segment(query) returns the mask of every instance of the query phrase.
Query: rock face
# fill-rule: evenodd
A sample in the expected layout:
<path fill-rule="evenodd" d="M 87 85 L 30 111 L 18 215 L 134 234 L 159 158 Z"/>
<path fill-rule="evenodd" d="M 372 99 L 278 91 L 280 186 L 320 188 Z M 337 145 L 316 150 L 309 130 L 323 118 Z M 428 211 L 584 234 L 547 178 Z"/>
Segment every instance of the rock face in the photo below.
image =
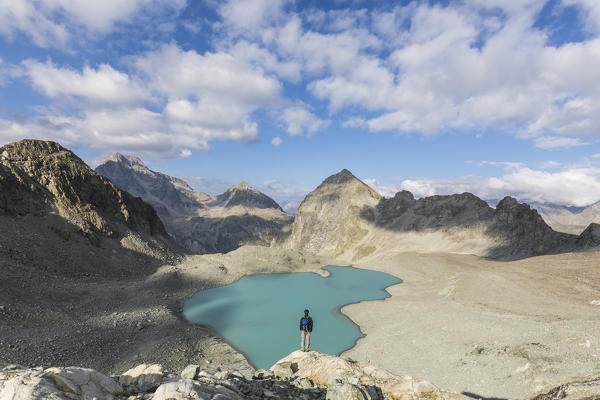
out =
<path fill-rule="evenodd" d="M 565 383 L 545 393 L 539 394 L 531 400 L 553 400 L 557 399 L 568 400 L 585 400 L 598 399 L 600 396 L 600 379 L 595 379 L 595 380 Z"/>
<path fill-rule="evenodd" d="M 275 201 L 243 182 L 228 189 L 225 193 L 212 197 L 204 193 L 196 192 L 182 180 L 148 169 L 141 160 L 135 157 L 121 155 L 117 153 L 104 161 L 96 168 L 97 172 L 105 176 L 122 189 L 142 198 L 154 207 L 166 226 L 167 230 L 178 243 L 195 253 L 204 253 L 227 252 L 246 244 L 268 245 L 285 234 L 294 217 L 285 213 Z"/>
<path fill-rule="evenodd" d="M 349 399 L 400 398 L 469 399 L 465 396 L 441 390 L 429 382 L 406 376 L 400 377 L 370 365 L 339 357 L 324 354 L 313 351 L 303 352 L 299 350 L 292 353 L 275 364 L 270 370 L 275 371 L 284 371 L 291 370 L 291 379 L 308 379 L 317 384 L 327 386 L 327 399 Z"/>
<path fill-rule="evenodd" d="M 595 223 L 591 223 L 582 233 L 579 237 L 577 241 L 578 245 L 585 248 L 592 248 L 600 246 L 600 224 Z"/>
<path fill-rule="evenodd" d="M 292 231 L 286 246 L 348 261 L 357 261 L 404 251 L 469 253 L 496 259 L 513 260 L 537 255 L 571 251 L 593 247 L 594 239 L 580 239 L 576 236 L 553 231 L 543 220 L 538 213 L 526 204 L 520 204 L 513 198 L 507 197 L 500 201 L 495 209 L 479 198 L 469 193 L 429 197 L 417 199 L 408 191 L 399 192 L 392 198 L 383 198 L 348 171 L 344 170 L 328 178 L 306 197 L 298 209 Z"/>
<path fill-rule="evenodd" d="M 89 168 L 85 163 L 70 151 L 53 142 L 33 140 L 25 140 L 0 147 L 0 219 L 4 228 L 0 233 L 0 258 L 46 269 L 60 270 L 66 273 L 76 273 L 87 270 L 108 272 L 112 269 L 131 270 L 132 258 L 147 256 L 155 260 L 165 261 L 177 257 L 177 247 L 168 235 L 161 221 L 152 207 L 143 201 L 118 188 L 107 179 Z M 114 257 L 117 252 L 123 255 L 122 263 Z"/>
<path fill-rule="evenodd" d="M 533 202 L 530 204 L 532 208 L 535 208 L 549 226 L 556 231 L 580 235 L 590 223 L 600 223 L 600 201 L 585 207 L 567 207 L 567 206 Z"/>
<path fill-rule="evenodd" d="M 273 366 L 272 370 L 281 372 L 285 377 L 263 370 L 256 371 L 250 380 L 238 372 L 220 371 L 214 374 L 206 371 L 200 371 L 188 377 L 185 371 L 197 370 L 199 366 L 188 366 L 181 375 L 166 371 L 159 365 L 139 365 L 119 376 L 109 377 L 95 370 L 75 367 L 63 368 L 25 368 L 14 365 L 0 368 L 0 398 L 14 400 L 95 400 L 132 399 L 162 400 L 173 399 L 240 400 L 249 399 L 256 400 L 268 398 L 313 400 L 389 400 L 401 398 L 422 399 L 467 400 L 465 396 L 439 389 L 427 382 L 409 377 L 399 377 L 365 364 L 360 364 L 350 360 L 314 352 L 307 353 L 296 351 Z"/>
<path fill-rule="evenodd" d="M 90 369 L 73 367 L 65 368 L 44 368 L 26 369 L 16 366 L 10 366 L 0 370 L 0 398 L 9 400 L 32 400 L 36 399 L 45 400 L 68 400 L 79 399 L 83 400 L 102 399 L 110 400 L 114 399 L 123 392 L 122 386 L 115 380 L 97 371 Z"/>
<path fill-rule="evenodd" d="M 382 198 L 379 194 L 351 174 L 349 170 L 344 170 L 328 178 L 312 192 L 307 195 L 298 209 L 288 243 L 290 247 L 300 249 L 317 254 L 323 254 L 332 257 L 340 257 L 351 247 L 363 240 L 370 230 L 374 222 L 374 208 Z"/>
<path fill-rule="evenodd" d="M 119 236 L 127 229 L 159 237 L 167 235 L 163 225 L 153 209 L 149 205 L 119 189 L 101 175 L 94 172 L 80 159 L 71 152 L 56 143 L 33 140 L 25 140 L 0 147 L 0 210 L 6 215 L 42 215 L 52 212 L 57 212 L 89 234 L 100 233 L 110 236 Z"/>

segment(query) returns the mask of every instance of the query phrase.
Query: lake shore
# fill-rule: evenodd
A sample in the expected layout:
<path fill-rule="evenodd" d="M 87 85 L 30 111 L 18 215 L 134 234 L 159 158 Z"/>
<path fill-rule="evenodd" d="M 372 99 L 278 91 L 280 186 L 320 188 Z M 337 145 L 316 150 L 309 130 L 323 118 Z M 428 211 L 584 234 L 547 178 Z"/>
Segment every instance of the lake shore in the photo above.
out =
<path fill-rule="evenodd" d="M 498 398 L 529 398 L 541 390 L 569 381 L 600 376 L 600 307 L 591 303 L 600 299 L 600 270 L 598 266 L 599 253 L 582 253 L 537 257 L 514 262 L 495 262 L 468 255 L 405 253 L 355 265 L 395 275 L 404 282 L 386 289 L 393 296 L 385 300 L 363 302 L 346 306 L 341 310 L 367 335 L 343 355 L 401 375 L 409 375 L 430 381 L 441 388 Z M 226 285 L 246 275 L 313 271 L 326 276 L 323 265 L 345 265 L 333 260 L 289 250 L 247 246 L 230 253 L 187 257 L 179 265 L 164 265 L 148 276 L 125 280 L 55 280 L 29 275 L 4 278 L 3 285 L 22 285 L 22 297 L 4 305 L 0 317 L 0 362 L 26 365 L 85 365 L 107 373 L 120 373 L 140 363 L 159 363 L 178 373 L 188 364 L 199 364 L 209 371 L 218 368 L 252 373 L 253 369 L 244 356 L 211 331 L 185 321 L 181 314 L 183 303 L 199 290 Z M 43 298 L 29 297 L 35 285 L 43 288 Z"/>
<path fill-rule="evenodd" d="M 0 289 L 6 286 L 16 288 L 17 295 L 0 303 L 0 364 L 19 364 L 24 366 L 83 365 L 111 374 L 120 373 L 142 363 L 159 363 L 169 370 L 179 372 L 189 364 L 198 364 L 210 372 L 220 368 L 251 375 L 254 370 L 245 357 L 210 329 L 192 324 L 184 319 L 181 312 L 185 301 L 189 300 L 197 291 L 229 284 L 246 275 L 297 272 L 314 272 L 327 276 L 322 266 L 331 264 L 330 260 L 289 250 L 252 246 L 246 246 L 226 254 L 188 256 L 178 265 L 164 265 L 149 274 L 123 279 L 51 277 L 32 273 L 25 268 L 14 269 L 15 273 L 0 280 Z"/>
<path fill-rule="evenodd" d="M 487 397 L 508 398 L 528 398 L 542 390 L 573 380 L 600 376 L 600 307 L 593 303 L 600 298 L 600 269 L 597 261 L 600 255 L 596 252 L 536 257 L 513 262 L 495 262 L 473 256 L 452 254 L 425 254 L 407 253 L 381 260 L 376 260 L 355 266 L 386 272 L 403 279 L 404 283 L 389 288 L 392 297 L 383 301 L 366 302 L 347 306 L 342 310 L 367 334 L 355 347 L 343 354 L 356 360 L 369 362 L 392 373 L 418 376 L 446 389 Z"/>

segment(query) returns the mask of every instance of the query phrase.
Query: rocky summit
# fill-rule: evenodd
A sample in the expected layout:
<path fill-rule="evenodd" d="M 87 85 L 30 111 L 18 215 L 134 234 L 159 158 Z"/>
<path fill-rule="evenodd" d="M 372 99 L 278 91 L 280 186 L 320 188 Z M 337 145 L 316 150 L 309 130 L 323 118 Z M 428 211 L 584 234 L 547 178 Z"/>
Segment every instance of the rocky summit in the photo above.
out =
<path fill-rule="evenodd" d="M 204 253 L 227 252 L 246 244 L 268 245 L 286 235 L 293 217 L 285 213 L 274 200 L 243 182 L 233 186 L 224 193 L 213 197 L 201 192 L 196 192 L 183 180 L 150 170 L 138 157 L 126 156 L 117 153 L 104 161 L 96 168 L 97 172 L 105 176 L 120 188 L 140 197 L 153 206 L 166 226 L 167 230 L 178 243 L 194 253 Z"/>
<path fill-rule="evenodd" d="M 472 254 L 503 260 L 512 260 L 538 255 L 588 249 L 596 246 L 590 229 L 580 237 L 552 230 L 534 209 L 509 197 L 502 199 L 494 209 L 481 199 L 470 193 L 428 197 L 417 199 L 408 191 L 401 191 L 391 198 L 383 198 L 346 169 L 328 178 L 304 199 L 297 212 L 287 246 L 345 260 L 354 261 L 406 251 L 433 252 L 443 251 Z"/>

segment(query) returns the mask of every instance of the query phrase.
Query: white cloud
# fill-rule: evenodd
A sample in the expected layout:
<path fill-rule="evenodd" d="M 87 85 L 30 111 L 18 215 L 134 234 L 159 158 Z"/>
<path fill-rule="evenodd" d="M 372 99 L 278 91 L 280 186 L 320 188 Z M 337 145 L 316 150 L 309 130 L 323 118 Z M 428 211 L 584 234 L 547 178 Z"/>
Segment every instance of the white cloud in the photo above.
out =
<path fill-rule="evenodd" d="M 282 139 L 279 137 L 274 137 L 273 139 L 272 137 L 271 143 L 274 147 L 278 147 L 283 143 L 283 139 Z"/>
<path fill-rule="evenodd" d="M 0 33 L 11 40 L 18 34 L 23 34 L 31 38 L 35 45 L 46 48 L 51 47 L 65 48 L 81 28 L 86 32 L 96 34 L 108 34 L 116 23 L 127 22 L 139 14 L 158 14 L 169 10 L 178 11 L 186 4 L 186 0 L 131 0 L 127 1 L 117 0 L 0 0 Z"/>
<path fill-rule="evenodd" d="M 326 127 L 330 122 L 320 119 L 312 113 L 304 108 L 299 106 L 295 106 L 284 109 L 281 118 L 287 126 L 287 130 L 290 135 L 301 135 L 305 134 L 308 136 L 312 136 L 318 131 Z"/>
<path fill-rule="evenodd" d="M 65 96 L 74 96 L 88 101 L 114 105 L 142 103 L 151 99 L 151 95 L 141 82 L 131 79 L 127 74 L 117 71 L 107 64 L 100 64 L 96 70 L 86 65 L 81 72 L 68 68 L 60 68 L 49 62 L 43 63 L 33 60 L 27 60 L 23 63 L 27 75 L 34 87 L 49 97 L 54 98 Z"/>
<path fill-rule="evenodd" d="M 581 16 L 585 19 L 587 29 L 591 32 L 596 33 L 600 33 L 600 3 L 595 0 L 562 0 L 562 3 L 567 6 L 571 5 L 579 7 Z"/>
<path fill-rule="evenodd" d="M 274 199 L 280 204 L 285 204 L 282 208 L 287 212 L 295 211 L 296 206 L 294 204 L 299 204 L 310 190 L 304 188 L 298 187 L 297 183 L 291 182 L 281 182 L 276 179 L 266 180 L 260 187 L 260 190 Z M 286 206 L 291 203 L 293 204 L 286 209 Z"/>
<path fill-rule="evenodd" d="M 478 161 L 473 163 L 478 166 L 497 166 L 509 170 L 521 168 L 527 166 L 523 163 L 519 162 L 508 162 L 500 161 L 502 162 L 494 161 Z"/>
<path fill-rule="evenodd" d="M 43 63 L 33 60 L 24 61 L 22 71 L 34 88 L 55 102 L 41 110 L 45 114 L 22 123 L 3 120 L 0 129 L 0 140 L 18 139 L 31 136 L 52 138 L 66 144 L 84 144 L 97 149 L 116 149 L 155 156 L 174 157 L 190 156 L 192 150 L 207 150 L 211 141 L 219 139 L 252 142 L 258 140 L 258 126 L 251 116 L 259 108 L 274 105 L 280 98 L 281 85 L 277 79 L 268 76 L 260 69 L 223 52 L 200 54 L 192 50 L 184 51 L 172 43 L 129 60 L 131 72 L 118 71 L 106 63 L 94 68 L 86 66 L 79 70 L 56 66 L 50 61 Z M 306 129 L 314 128 L 310 124 Z"/>
<path fill-rule="evenodd" d="M 318 99 L 326 101 L 332 114 L 343 113 L 348 127 L 365 127 L 372 131 L 392 131 L 432 135 L 451 130 L 488 129 L 492 131 L 513 132 L 520 137 L 534 140 L 537 147 L 548 148 L 586 144 L 576 137 L 600 135 L 600 86 L 593 84 L 600 80 L 600 38 L 593 37 L 582 42 L 550 46 L 546 32 L 534 26 L 536 17 L 545 3 L 533 0 L 470 0 L 442 6 L 416 2 L 382 11 L 350 10 L 295 12 L 284 6 L 288 3 L 278 2 L 270 19 L 265 17 L 264 0 L 256 1 L 231 1 L 220 10 L 237 9 L 236 13 L 222 13 L 224 37 L 219 43 L 220 48 L 236 48 L 245 60 L 275 73 L 283 79 L 306 82 L 306 88 Z M 565 0 L 566 4 L 575 4 L 586 12 L 590 21 L 600 21 L 600 6 L 596 0 Z M 250 9 L 248 21 L 242 18 L 242 4 Z"/>
<path fill-rule="evenodd" d="M 563 148 L 567 148 L 588 145 L 591 143 L 583 142 L 578 138 L 558 137 L 539 137 L 535 139 L 535 146 L 539 148 L 546 149 Z"/>
<path fill-rule="evenodd" d="M 282 208 L 285 212 L 291 214 L 295 214 L 300 205 L 301 201 L 290 201 L 286 203 Z"/>
<path fill-rule="evenodd" d="M 0 0 L 0 34 L 12 40 L 17 33 L 23 33 L 31 38 L 34 43 L 41 47 L 64 47 L 67 43 L 69 39 L 69 35 L 64 24 L 56 23 L 47 15 L 37 8 L 33 2 L 25 0 Z"/>
<path fill-rule="evenodd" d="M 174 44 L 169 44 L 134 60 L 134 67 L 147 76 L 149 86 L 158 92 L 170 98 L 175 99 L 186 97 L 196 97 L 209 99 L 224 104 L 230 104 L 234 106 L 242 105 L 250 109 L 254 109 L 277 100 L 282 87 L 277 79 L 266 76 L 262 70 L 237 59 L 232 55 L 220 52 L 200 54 L 193 50 L 184 51 Z"/>
<path fill-rule="evenodd" d="M 549 160 L 539 164 L 539 167 L 544 170 L 549 169 L 553 169 L 561 166 L 563 165 L 559 162 L 551 160 Z"/>
<path fill-rule="evenodd" d="M 255 33 L 265 26 L 270 24 L 283 17 L 283 8 L 286 2 L 285 0 L 232 0 L 223 2 L 217 10 L 227 25 L 232 28 L 247 33 Z"/>

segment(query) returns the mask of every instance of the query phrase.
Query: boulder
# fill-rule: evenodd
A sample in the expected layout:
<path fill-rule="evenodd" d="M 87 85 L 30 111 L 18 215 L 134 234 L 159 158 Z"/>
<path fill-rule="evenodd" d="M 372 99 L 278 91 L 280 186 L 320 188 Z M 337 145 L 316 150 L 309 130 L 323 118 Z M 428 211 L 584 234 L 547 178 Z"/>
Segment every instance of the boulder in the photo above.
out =
<path fill-rule="evenodd" d="M 153 400 L 162 400 L 173 399 L 177 400 L 181 399 L 216 400 L 214 399 L 227 400 L 243 400 L 243 398 L 235 392 L 221 385 L 208 385 L 189 380 L 179 380 L 181 381 L 170 382 L 160 385 L 153 396 Z"/>
<path fill-rule="evenodd" d="M 294 373 L 292 369 L 292 363 L 290 362 L 282 361 L 284 362 L 279 362 L 272 366 L 270 370 L 274 373 L 274 375 L 282 379 L 289 379 L 293 377 Z"/>
<path fill-rule="evenodd" d="M 324 384 L 328 386 L 328 398 L 335 399 L 347 398 L 352 399 L 375 399 L 379 397 L 375 393 L 385 393 L 388 397 L 399 398 L 432 397 L 443 398 L 447 400 L 469 400 L 466 396 L 456 393 L 444 391 L 439 389 L 429 382 L 408 376 L 397 376 L 369 364 L 357 362 L 346 358 L 332 356 L 314 351 L 309 352 L 295 351 L 275 364 L 271 369 L 277 376 L 285 375 L 297 379 L 306 378 L 320 385 Z"/>
<path fill-rule="evenodd" d="M 62 400 L 112 400 L 123 391 L 122 386 L 113 379 L 93 369 L 70 367 L 68 368 L 50 368 L 45 370 L 35 369 L 4 371 L 0 372 L 0 399 L 23 400 L 35 399 Z"/>
<path fill-rule="evenodd" d="M 124 385 L 132 385 L 141 386 L 154 385 L 162 383 L 164 376 L 163 367 L 158 364 L 149 365 L 145 364 L 141 364 L 123 373 L 119 378 L 119 382 Z"/>
<path fill-rule="evenodd" d="M 253 376 L 254 379 L 265 379 L 274 378 L 275 375 L 272 371 L 268 370 L 260 369 L 256 371 L 255 372 Z"/>
<path fill-rule="evenodd" d="M 197 378 L 200 369 L 200 365 L 189 365 L 182 371 L 181 376 L 184 379 L 188 379 L 193 380 Z"/>
<path fill-rule="evenodd" d="M 329 386 L 327 390 L 326 399 L 329 400 L 371 400 L 366 393 L 365 389 L 353 384 L 347 383 L 337 382 L 334 384 Z"/>

